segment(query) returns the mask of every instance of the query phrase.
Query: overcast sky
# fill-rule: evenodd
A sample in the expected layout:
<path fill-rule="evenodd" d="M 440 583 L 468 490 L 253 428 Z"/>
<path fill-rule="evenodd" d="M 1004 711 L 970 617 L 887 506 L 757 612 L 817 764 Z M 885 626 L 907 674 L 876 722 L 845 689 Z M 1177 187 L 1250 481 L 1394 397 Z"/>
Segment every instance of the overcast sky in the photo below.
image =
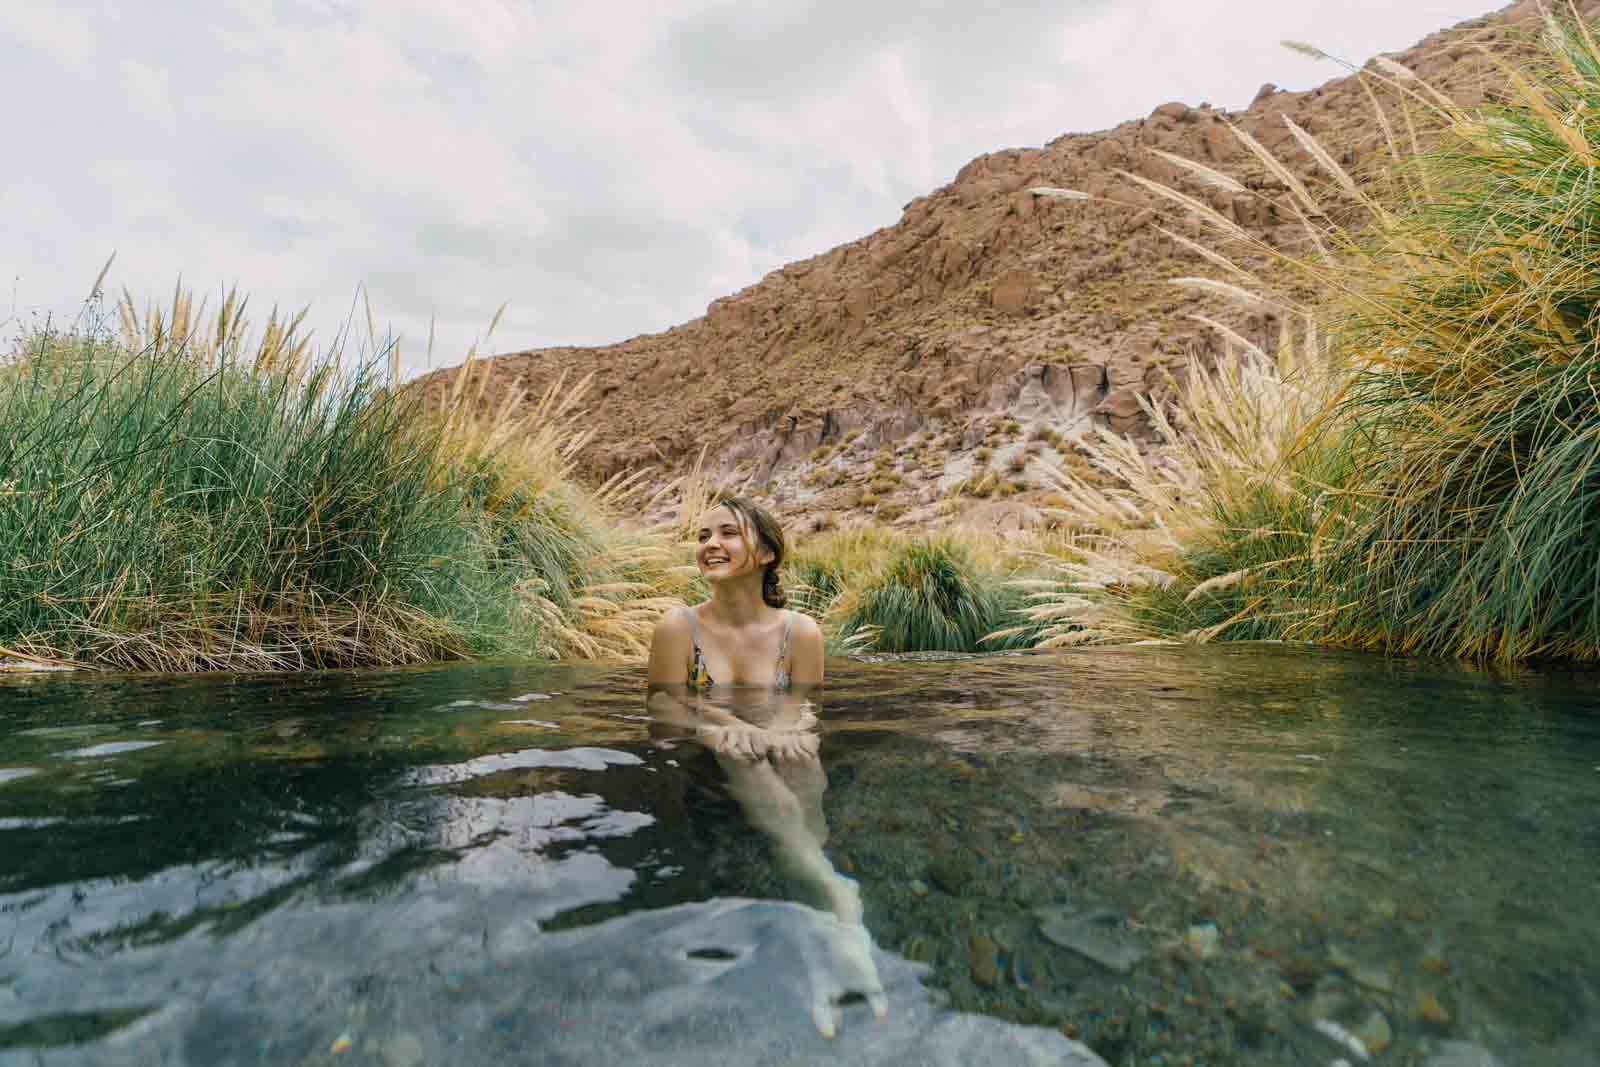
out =
<path fill-rule="evenodd" d="M 1281 48 L 1280 39 L 1303 39 L 1357 62 L 1498 6 L 1494 0 L 674 0 L 104 0 L 0 0 L 0 144 L 0 317 L 12 332 L 46 314 L 71 316 L 110 252 L 118 253 L 107 288 L 166 294 L 179 275 L 203 294 L 236 282 L 258 308 L 310 305 L 319 338 L 335 331 L 365 284 L 378 320 L 402 336 L 406 364 L 421 367 L 431 317 L 438 320 L 434 365 L 453 364 L 502 303 L 509 304 L 492 349 L 613 341 L 680 323 L 771 270 L 895 222 L 904 203 L 945 183 L 974 155 L 1138 118 L 1169 99 L 1243 108 L 1264 81 L 1302 89 L 1342 73 Z"/>

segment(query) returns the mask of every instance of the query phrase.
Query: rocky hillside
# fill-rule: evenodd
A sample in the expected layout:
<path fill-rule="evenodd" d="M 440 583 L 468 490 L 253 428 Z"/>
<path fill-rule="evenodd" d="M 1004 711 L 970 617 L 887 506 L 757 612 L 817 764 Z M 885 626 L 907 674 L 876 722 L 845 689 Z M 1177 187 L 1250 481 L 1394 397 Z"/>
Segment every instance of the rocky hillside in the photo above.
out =
<path fill-rule="evenodd" d="M 1200 237 L 1184 213 L 1120 174 L 1123 170 L 1186 190 L 1277 246 L 1292 246 L 1304 237 L 1299 221 L 1270 204 L 1275 182 L 1225 126 L 1234 123 L 1284 159 L 1314 188 L 1329 184 L 1283 121 L 1287 115 L 1356 172 L 1388 151 L 1370 98 L 1353 76 L 1296 94 L 1264 85 L 1249 108 L 1233 112 L 1175 101 L 1106 132 L 1064 135 L 1043 147 L 997 151 L 969 162 L 949 184 L 907 204 L 897 224 L 775 272 L 746 289 L 712 302 L 703 318 L 607 347 L 546 349 L 496 356 L 482 403 L 495 407 L 506 390 L 536 388 L 556 373 L 596 373 L 594 465 L 599 476 L 643 465 L 680 471 L 710 442 L 707 465 L 723 483 L 741 485 L 818 524 L 861 518 L 924 524 L 959 510 L 972 520 L 1004 510 L 1014 522 L 1027 520 L 1016 504 L 1037 497 L 1036 463 L 1072 461 L 1072 437 L 1094 422 L 1136 435 L 1146 432 L 1137 397 L 1163 392 L 1166 374 L 1193 353 L 1215 354 L 1223 341 L 1193 315 L 1212 316 L 1268 347 L 1279 329 L 1270 312 L 1253 313 L 1170 281 L 1216 271 L 1157 228 Z M 1537 13 L 1528 1 L 1443 31 L 1392 57 L 1455 98 L 1474 103 L 1492 90 L 1491 65 L 1478 47 L 1507 41 L 1511 23 Z M 1242 196 L 1201 184 L 1152 150 L 1184 156 L 1223 169 L 1269 197 Z M 1091 200 L 1052 199 L 1028 191 L 1042 185 L 1091 193 Z M 448 387 L 452 369 L 419 380 L 433 396 Z M 1006 509 L 966 505 L 973 497 L 1010 497 Z M 1395 95 L 1384 99 L 1404 136 Z"/>

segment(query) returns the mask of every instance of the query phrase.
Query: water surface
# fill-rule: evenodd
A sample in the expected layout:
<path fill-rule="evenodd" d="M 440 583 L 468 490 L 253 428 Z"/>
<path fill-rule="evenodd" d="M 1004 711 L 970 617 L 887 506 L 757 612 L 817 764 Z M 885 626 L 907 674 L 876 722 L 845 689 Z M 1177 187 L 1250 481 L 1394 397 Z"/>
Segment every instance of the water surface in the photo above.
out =
<path fill-rule="evenodd" d="M 829 858 L 858 881 L 892 1013 L 877 1025 L 855 1004 L 831 1044 L 809 1024 L 808 980 L 840 964 L 784 876 L 705 752 L 651 738 L 635 669 L 486 665 L 292 677 L 0 678 L 0 1062 L 347 1063 L 612 1062 L 619 1048 L 654 1062 L 705 1063 L 708 1048 L 738 1062 L 886 1062 L 1006 1049 L 1048 1063 L 1075 1037 L 1112 1064 L 1326 1064 L 1367 1051 L 1386 1063 L 1440 1063 L 1471 1045 L 1509 1065 L 1600 1063 L 1600 725 L 1593 674 L 1557 670 L 1498 676 L 1447 666 L 1258 646 L 835 663 L 822 712 Z"/>

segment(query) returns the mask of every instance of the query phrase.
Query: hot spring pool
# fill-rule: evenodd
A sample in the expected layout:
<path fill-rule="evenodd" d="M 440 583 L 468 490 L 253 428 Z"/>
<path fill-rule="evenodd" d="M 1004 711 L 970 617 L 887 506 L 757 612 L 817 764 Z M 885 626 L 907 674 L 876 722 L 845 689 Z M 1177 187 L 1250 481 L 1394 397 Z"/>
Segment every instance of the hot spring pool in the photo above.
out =
<path fill-rule="evenodd" d="M 834 662 L 822 711 L 828 860 L 859 885 L 867 935 L 856 941 L 803 902 L 705 752 L 651 741 L 638 669 L 493 664 L 290 677 L 0 677 L 0 1064 L 101 1064 L 847 1063 L 1301 1064 L 1554 1065 L 1600 1063 L 1600 676 L 1560 670 L 1503 675 L 1272 645 Z M 810 1005 L 875 966 L 890 1002 L 884 1021 L 846 997 L 835 1038 L 818 1034 Z"/>

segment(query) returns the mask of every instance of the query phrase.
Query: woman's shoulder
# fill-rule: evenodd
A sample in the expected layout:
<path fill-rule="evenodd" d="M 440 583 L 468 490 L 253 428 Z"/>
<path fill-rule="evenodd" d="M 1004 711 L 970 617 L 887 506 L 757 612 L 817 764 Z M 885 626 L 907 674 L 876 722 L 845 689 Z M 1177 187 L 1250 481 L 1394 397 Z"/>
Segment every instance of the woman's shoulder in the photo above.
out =
<path fill-rule="evenodd" d="M 820 626 L 812 616 L 793 609 L 788 609 L 788 619 L 787 623 L 792 638 L 797 636 L 804 637 L 821 636 Z"/>
<path fill-rule="evenodd" d="M 680 607 L 665 611 L 657 621 L 654 632 L 658 636 L 673 636 L 690 633 L 692 620 L 690 614 L 692 609 L 685 607 Z"/>

